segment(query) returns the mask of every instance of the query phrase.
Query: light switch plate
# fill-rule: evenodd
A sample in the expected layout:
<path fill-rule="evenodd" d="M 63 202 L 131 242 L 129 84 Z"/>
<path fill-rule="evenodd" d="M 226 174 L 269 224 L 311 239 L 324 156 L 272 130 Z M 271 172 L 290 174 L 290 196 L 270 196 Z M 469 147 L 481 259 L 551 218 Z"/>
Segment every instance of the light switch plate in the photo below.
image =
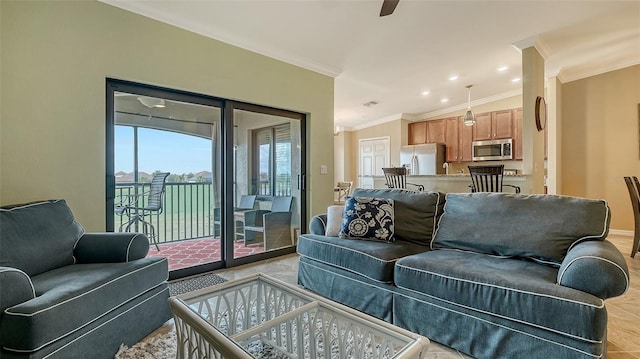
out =
<path fill-rule="evenodd" d="M 328 173 L 328 169 L 327 165 L 321 165 L 320 168 L 320 174 L 326 174 Z"/>

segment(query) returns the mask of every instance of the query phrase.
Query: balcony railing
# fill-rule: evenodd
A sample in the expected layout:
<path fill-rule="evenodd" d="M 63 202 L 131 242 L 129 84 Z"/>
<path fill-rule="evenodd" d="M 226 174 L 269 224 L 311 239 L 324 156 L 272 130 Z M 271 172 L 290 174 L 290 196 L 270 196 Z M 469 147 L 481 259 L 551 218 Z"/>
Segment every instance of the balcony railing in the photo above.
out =
<path fill-rule="evenodd" d="M 166 190 L 162 205 L 162 212 L 146 218 L 155 228 L 159 243 L 171 242 L 190 239 L 213 237 L 213 209 L 214 205 L 212 183 L 166 183 Z M 149 190 L 150 183 L 117 183 L 116 188 L 116 203 L 128 196 L 144 193 Z M 128 222 L 130 217 L 123 215 L 115 215 L 115 230 L 119 231 L 121 224 Z M 142 231 L 141 225 L 133 223 L 130 231 Z M 139 205 L 146 206 L 146 198 L 142 197 L 144 201 Z"/>
<path fill-rule="evenodd" d="M 266 180 L 261 180 L 259 183 L 259 195 L 291 196 L 291 177 L 288 175 L 281 175 L 276 178 L 274 193 L 272 193 L 271 185 L 270 181 Z"/>

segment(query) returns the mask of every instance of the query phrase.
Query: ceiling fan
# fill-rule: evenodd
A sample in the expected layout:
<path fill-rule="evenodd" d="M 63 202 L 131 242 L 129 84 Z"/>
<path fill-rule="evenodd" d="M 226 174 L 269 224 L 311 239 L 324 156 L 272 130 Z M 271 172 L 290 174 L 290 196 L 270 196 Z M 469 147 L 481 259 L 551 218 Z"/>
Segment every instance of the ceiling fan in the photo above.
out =
<path fill-rule="evenodd" d="M 380 13 L 380 17 L 391 15 L 394 11 L 399 1 L 400 0 L 383 0 L 382 8 L 381 9 Z"/>

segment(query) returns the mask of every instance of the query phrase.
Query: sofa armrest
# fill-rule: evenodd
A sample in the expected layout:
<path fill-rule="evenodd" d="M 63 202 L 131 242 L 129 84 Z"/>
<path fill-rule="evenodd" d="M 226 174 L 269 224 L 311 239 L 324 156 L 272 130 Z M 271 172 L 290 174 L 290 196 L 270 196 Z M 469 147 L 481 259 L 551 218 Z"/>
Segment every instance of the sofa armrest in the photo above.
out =
<path fill-rule="evenodd" d="M 570 249 L 563 261 L 559 270 L 557 278 L 558 284 L 592 294 L 602 299 L 612 298 L 623 294 L 629 288 L 629 271 L 623 256 L 611 242 L 605 240 L 601 241 L 587 241 L 579 243 Z"/>
<path fill-rule="evenodd" d="M 10 267 L 4 267 L 0 266 L 0 294 L 0 314 L 6 309 L 35 298 L 35 290 L 31 280 L 26 273 L 18 269 Z"/>
<path fill-rule="evenodd" d="M 322 235 L 323 236 L 325 235 L 327 222 L 327 215 L 325 214 L 320 214 L 313 217 L 312 218 L 309 223 L 309 228 L 310 234 Z"/>
<path fill-rule="evenodd" d="M 126 262 L 143 258 L 148 254 L 149 248 L 149 241 L 145 234 L 124 232 L 121 233 L 110 232 L 106 233 L 85 233 L 78 241 L 74 249 L 74 256 L 76 259 L 76 263 L 103 263 Z"/>

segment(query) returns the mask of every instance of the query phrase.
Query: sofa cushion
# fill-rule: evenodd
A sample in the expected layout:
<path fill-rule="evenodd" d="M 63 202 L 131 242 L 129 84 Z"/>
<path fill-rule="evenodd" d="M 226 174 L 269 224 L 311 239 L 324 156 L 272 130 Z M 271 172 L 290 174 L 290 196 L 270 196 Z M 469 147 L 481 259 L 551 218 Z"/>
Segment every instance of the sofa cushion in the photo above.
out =
<path fill-rule="evenodd" d="M 428 250 L 422 245 L 401 241 L 391 242 L 352 240 L 309 234 L 299 236 L 297 251 L 301 256 L 308 257 L 320 262 L 359 274 L 373 280 L 390 284 L 393 280 L 393 273 L 396 260 L 408 255 L 422 252 Z"/>
<path fill-rule="evenodd" d="M 370 197 L 390 199 L 394 199 L 394 213 L 395 221 L 394 225 L 395 231 L 394 235 L 397 240 L 402 240 L 425 244 L 429 244 L 432 239 L 434 229 L 434 225 L 441 214 L 444 201 L 444 194 L 437 192 L 418 192 L 400 189 L 364 189 L 358 188 L 353 191 L 352 197 Z"/>
<path fill-rule="evenodd" d="M 123 263 L 77 264 L 61 267 L 31 278 L 36 292 L 35 298 L 9 308 L 3 314 L 0 331 L 3 348 L 13 351 L 35 351 L 60 338 L 76 331 L 100 317 L 104 316 L 122 305 L 157 286 L 167 280 L 168 267 L 166 258 L 146 258 Z"/>
<path fill-rule="evenodd" d="M 381 240 L 392 242 L 395 240 L 394 235 L 394 201 L 391 199 L 387 199 L 371 197 L 347 197 L 344 212 L 344 217 L 339 235 L 342 238 L 370 239 Z"/>
<path fill-rule="evenodd" d="M 12 267 L 17 268 L 32 276 L 57 268 L 74 263 L 73 250 L 76 243 L 85 230 L 76 222 L 70 209 L 64 200 L 51 200 L 8 209 L 0 209 L 0 248 L 11 248 L 11 250 L 0 250 L 0 266 Z"/>
<path fill-rule="evenodd" d="M 603 300 L 586 293 L 556 284 L 557 269 L 525 260 L 501 258 L 489 255 L 451 250 L 436 250 L 406 257 L 398 261 L 395 270 L 395 282 L 398 287 L 411 291 L 417 295 L 424 295 L 480 312 L 490 314 L 507 320 L 531 325 L 584 341 L 600 340 L 604 335 L 606 330 L 607 316 Z"/>
<path fill-rule="evenodd" d="M 324 234 L 330 237 L 338 237 L 341 229 L 344 215 L 344 206 L 340 205 L 336 205 L 327 207 L 326 220 L 326 228 Z"/>
<path fill-rule="evenodd" d="M 446 204 L 432 243 L 432 248 L 452 248 L 494 255 L 521 257 L 528 258 L 559 267 L 569 248 L 584 240 L 602 240 L 607 236 L 610 219 L 610 212 L 606 201 L 564 196 L 546 195 L 522 195 L 499 193 L 475 193 L 471 194 L 451 193 L 446 195 Z"/>

